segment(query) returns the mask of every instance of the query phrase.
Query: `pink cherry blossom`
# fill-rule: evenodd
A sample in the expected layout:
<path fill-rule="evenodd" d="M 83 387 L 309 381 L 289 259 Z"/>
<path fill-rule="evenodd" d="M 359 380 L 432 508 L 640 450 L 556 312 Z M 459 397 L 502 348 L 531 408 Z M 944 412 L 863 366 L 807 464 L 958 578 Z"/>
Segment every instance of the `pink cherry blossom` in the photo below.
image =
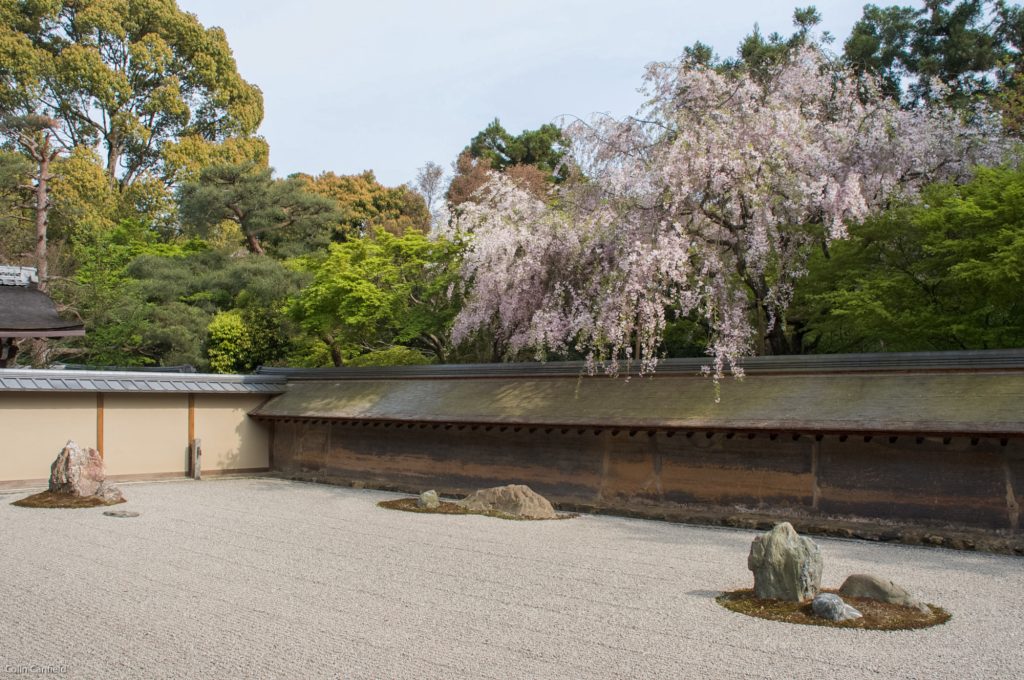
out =
<path fill-rule="evenodd" d="M 622 360 L 637 362 L 641 373 L 653 371 L 668 318 L 697 312 L 711 331 L 709 372 L 718 380 L 727 369 L 741 375 L 740 357 L 769 349 L 768 336 L 779 329 L 810 249 L 847 236 L 847 226 L 899 199 L 912 198 L 923 184 L 937 180 L 965 180 L 974 164 L 999 162 L 1008 148 L 993 117 L 980 110 L 971 118 L 942 106 L 907 110 L 881 95 L 876 82 L 862 80 L 815 49 L 800 50 L 764 83 L 745 74 L 723 73 L 685 60 L 648 66 L 644 90 L 649 101 L 637 115 L 622 121 L 606 117 L 567 126 L 572 159 L 586 179 L 557 189 L 544 203 L 498 174 L 461 211 L 457 225 L 471 240 L 463 271 L 472 292 L 453 329 L 457 341 L 487 328 L 510 354 L 532 349 L 539 359 L 575 350 L 588 357 L 589 367 L 616 373 Z"/>

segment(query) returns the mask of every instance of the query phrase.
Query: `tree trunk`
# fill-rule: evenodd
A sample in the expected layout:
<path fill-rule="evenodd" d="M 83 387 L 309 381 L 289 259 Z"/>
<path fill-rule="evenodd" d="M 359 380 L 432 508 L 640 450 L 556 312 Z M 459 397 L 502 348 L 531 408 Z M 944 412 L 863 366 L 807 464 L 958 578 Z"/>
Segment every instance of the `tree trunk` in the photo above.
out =
<path fill-rule="evenodd" d="M 331 335 L 325 335 L 320 339 L 327 345 L 334 367 L 342 367 L 344 363 L 343 357 L 340 349 L 335 342 Z"/>
<path fill-rule="evenodd" d="M 265 251 L 262 246 L 258 238 L 255 234 L 247 233 L 245 237 L 247 247 L 251 253 L 258 255 L 265 255 Z"/>
<path fill-rule="evenodd" d="M 0 368 L 6 368 L 15 366 L 15 360 L 19 351 L 19 345 L 15 343 L 14 338 L 0 338 Z"/>
<path fill-rule="evenodd" d="M 52 177 L 48 169 L 52 158 L 50 150 L 50 135 L 44 135 L 44 140 L 37 159 L 39 169 L 35 191 L 35 220 L 36 236 L 35 259 L 39 281 L 38 289 L 45 292 L 48 287 L 47 231 L 48 223 L 48 214 L 50 206 L 48 195 L 48 182 Z"/>
<path fill-rule="evenodd" d="M 781 320 L 777 318 L 774 325 L 768 332 L 766 346 L 770 355 L 784 355 L 793 353 L 791 345 L 787 336 Z"/>
<path fill-rule="evenodd" d="M 117 179 L 116 174 L 122 151 L 121 146 L 117 138 L 112 135 L 106 139 L 107 145 L 107 152 L 106 173 L 111 187 L 117 187 Z"/>

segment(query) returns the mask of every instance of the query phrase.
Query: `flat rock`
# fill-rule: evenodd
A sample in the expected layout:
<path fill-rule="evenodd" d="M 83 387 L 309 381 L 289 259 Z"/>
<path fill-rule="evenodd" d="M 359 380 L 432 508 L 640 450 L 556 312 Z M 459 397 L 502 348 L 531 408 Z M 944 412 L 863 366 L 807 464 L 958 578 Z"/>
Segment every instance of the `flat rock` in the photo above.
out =
<path fill-rule="evenodd" d="M 434 509 L 438 508 L 440 504 L 440 500 L 436 491 L 434 490 L 422 492 L 417 500 L 417 507 L 425 509 Z"/>
<path fill-rule="evenodd" d="M 553 507 L 549 501 L 525 485 L 514 485 L 509 485 L 478 490 L 461 501 L 460 504 L 467 509 L 476 512 L 499 512 L 507 515 L 530 519 L 553 519 L 557 516 Z"/>
<path fill-rule="evenodd" d="M 906 590 L 890 580 L 867 574 L 852 574 L 845 580 L 839 590 L 840 595 L 847 597 L 865 598 L 898 605 L 912 607 L 924 613 L 930 613 L 930 608 L 912 595 Z"/>
<path fill-rule="evenodd" d="M 139 512 L 123 510 L 110 510 L 103 513 L 106 516 L 121 518 L 131 518 L 140 516 Z"/>
<path fill-rule="evenodd" d="M 789 522 L 782 522 L 764 534 L 756 537 L 752 543 L 748 557 L 748 568 L 753 572 L 755 581 L 755 594 L 760 598 L 802 602 L 811 599 L 819 592 L 823 565 L 821 553 L 816 543 L 808 538 L 799 536 Z"/>
<path fill-rule="evenodd" d="M 78 497 L 94 496 L 105 480 L 103 461 L 96 449 L 87 448 L 83 450 L 73 440 L 69 440 L 52 464 L 48 487 L 51 492 L 66 494 Z"/>
<path fill-rule="evenodd" d="M 833 621 L 844 621 L 862 618 L 862 614 L 858 610 L 846 603 L 837 595 L 829 593 L 821 593 L 814 597 L 812 601 L 812 610 L 815 616 Z"/>

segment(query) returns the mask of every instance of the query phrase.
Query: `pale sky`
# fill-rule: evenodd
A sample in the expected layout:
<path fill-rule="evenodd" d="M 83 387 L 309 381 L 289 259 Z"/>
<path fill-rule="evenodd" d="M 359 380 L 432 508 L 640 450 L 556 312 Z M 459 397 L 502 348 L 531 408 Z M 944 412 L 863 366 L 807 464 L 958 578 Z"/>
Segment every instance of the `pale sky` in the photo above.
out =
<path fill-rule="evenodd" d="M 811 1 L 781 2 L 770 0 L 381 0 L 366 2 L 316 0 L 177 0 L 180 7 L 197 15 L 202 25 L 223 27 L 243 77 L 263 90 L 266 115 L 259 133 L 269 140 L 272 164 L 280 177 L 295 172 L 352 174 L 371 168 L 383 184 L 396 185 L 413 179 L 417 169 L 430 159 L 447 168 L 472 137 L 496 117 L 512 133 L 555 121 L 564 115 L 588 118 L 596 111 L 622 117 L 634 112 L 640 103 L 638 92 L 645 63 L 672 59 L 698 40 L 712 45 L 721 56 L 733 55 L 740 40 L 758 23 L 763 33 L 792 33 L 792 10 Z M 825 19 L 820 28 L 837 36 L 837 50 L 862 12 L 862 0 L 819 0 L 814 3 Z M 916 0 L 874 0 L 876 5 L 919 4 Z"/>

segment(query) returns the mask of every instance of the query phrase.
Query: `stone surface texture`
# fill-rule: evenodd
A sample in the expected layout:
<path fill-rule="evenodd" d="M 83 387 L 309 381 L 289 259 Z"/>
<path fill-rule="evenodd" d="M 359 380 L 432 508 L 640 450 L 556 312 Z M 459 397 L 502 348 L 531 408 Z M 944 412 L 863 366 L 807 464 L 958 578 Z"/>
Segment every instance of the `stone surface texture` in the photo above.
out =
<path fill-rule="evenodd" d="M 840 596 L 864 598 L 915 608 L 925 613 L 930 612 L 930 607 L 913 596 L 905 589 L 890 580 L 868 574 L 852 574 L 845 580 L 839 590 Z"/>
<path fill-rule="evenodd" d="M 862 618 L 862 614 L 857 609 L 846 603 L 837 595 L 829 593 L 821 593 L 814 597 L 812 604 L 812 612 L 818 617 L 833 621 L 844 621 Z"/>
<path fill-rule="evenodd" d="M 437 492 L 434 490 L 429 490 L 421 493 L 417 501 L 417 505 L 419 508 L 430 509 L 435 509 L 439 507 L 440 501 Z"/>
<path fill-rule="evenodd" d="M 120 503 L 125 500 L 121 490 L 106 481 L 103 460 L 95 449 L 79 447 L 75 441 L 69 440 L 52 464 L 48 487 L 51 492 L 65 494 L 77 497 L 96 497 L 108 504 Z"/>
<path fill-rule="evenodd" d="M 479 490 L 468 496 L 460 502 L 466 509 L 477 512 L 485 512 L 494 511 L 513 516 L 531 519 L 551 519 L 557 516 L 553 507 L 549 501 L 525 485 L 512 484 L 503 486 Z"/>
<path fill-rule="evenodd" d="M 410 495 L 267 478 L 210 478 L 200 483 L 184 480 L 125 484 L 132 508 L 143 515 L 131 522 L 103 516 L 104 508 L 47 512 L 8 504 L 21 494 L 0 494 L 0 669 L 66 665 L 66 673 L 0 673 L 1 680 L 135 680 L 139 678 L 346 678 L 471 678 L 483 680 L 663 680 L 790 678 L 805 680 L 1018 680 L 1024 661 L 1024 601 L 1024 558 L 851 540 L 817 539 L 838 585 L 848 573 L 881 573 L 954 614 L 948 623 L 925 630 L 889 632 L 792 625 L 731 613 L 713 600 L 721 591 L 749 587 L 750 574 L 742 557 L 752 538 L 751 531 L 587 514 L 571 521 L 512 522 L 471 515 L 416 514 L 382 510 L 376 503 Z"/>
<path fill-rule="evenodd" d="M 748 558 L 748 569 L 753 572 L 755 581 L 755 594 L 762 598 L 801 602 L 811 599 L 819 592 L 823 565 L 821 553 L 816 543 L 809 538 L 799 536 L 789 522 L 782 522 L 767 532 L 755 538 L 750 547 Z"/>
<path fill-rule="evenodd" d="M 49 482 L 49 491 L 56 493 L 61 493 L 79 497 L 92 496 L 96 494 L 105 480 L 103 461 L 98 452 L 91 448 L 81 449 L 74 440 L 69 440 L 52 464 Z"/>
<path fill-rule="evenodd" d="M 100 485 L 94 495 L 109 504 L 125 502 L 125 498 L 122 492 L 118 487 L 111 485 L 108 481 L 104 480 Z"/>

